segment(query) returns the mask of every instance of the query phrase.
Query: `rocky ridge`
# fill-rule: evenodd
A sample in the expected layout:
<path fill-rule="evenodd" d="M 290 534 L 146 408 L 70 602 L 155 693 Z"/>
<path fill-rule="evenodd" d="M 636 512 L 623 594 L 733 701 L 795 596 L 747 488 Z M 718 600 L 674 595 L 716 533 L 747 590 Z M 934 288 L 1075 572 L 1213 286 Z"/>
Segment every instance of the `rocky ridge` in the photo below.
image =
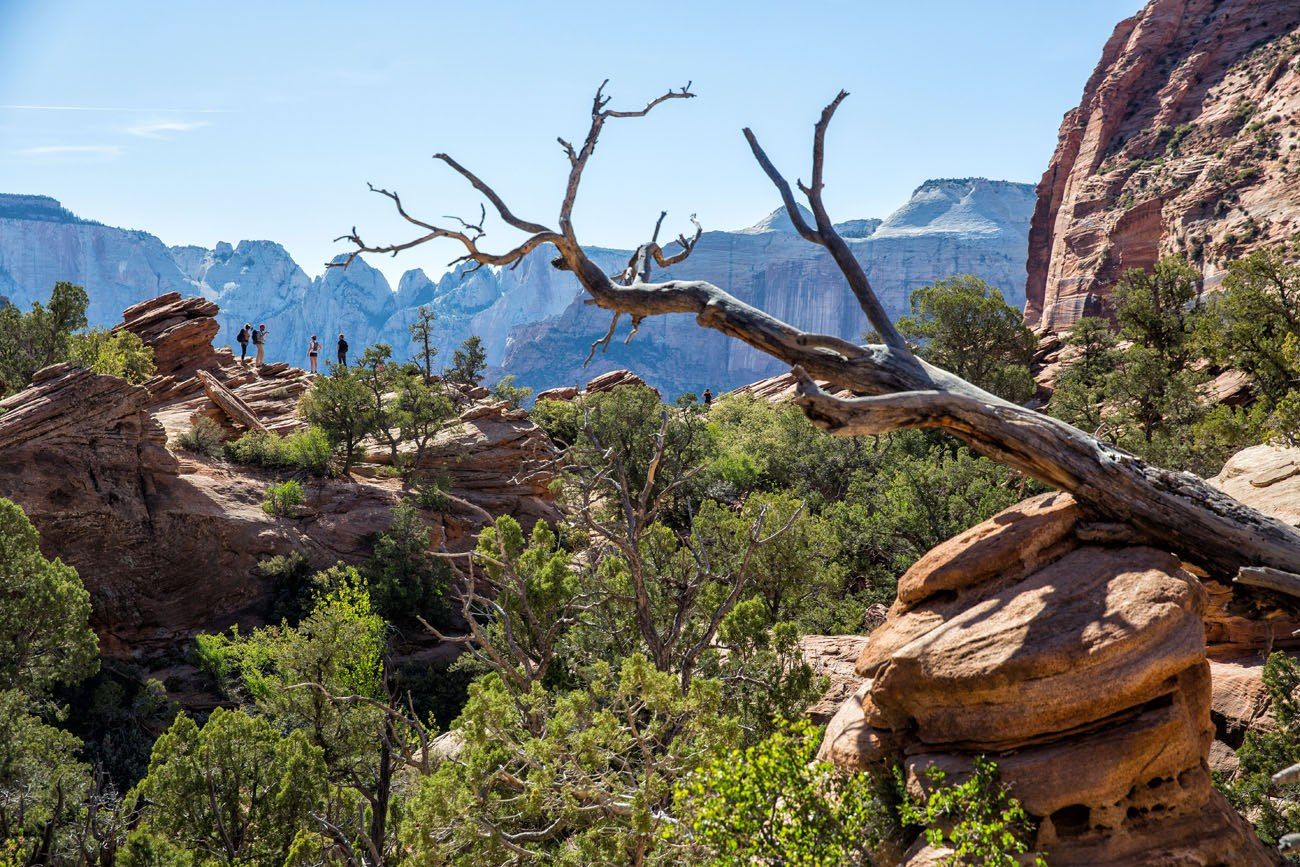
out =
<path fill-rule="evenodd" d="M 263 623 L 273 587 L 256 571 L 259 560 L 299 550 L 319 569 L 341 560 L 355 564 L 368 556 L 373 536 L 385 529 L 401 488 L 394 479 L 306 479 L 306 504 L 297 518 L 274 518 L 260 508 L 266 487 L 277 479 L 269 473 L 172 449 L 168 444 L 201 413 L 217 420 L 233 435 L 242 430 L 206 396 L 199 374 L 211 377 L 245 403 L 267 429 L 285 434 L 300 427 L 296 401 L 309 386 L 311 375 L 282 363 L 255 370 L 206 343 L 216 329 L 213 302 L 172 292 L 130 308 L 118 327 L 132 330 L 154 347 L 160 373 L 140 386 L 63 364 L 40 371 L 30 388 L 0 402 L 0 494 L 20 504 L 41 533 L 42 549 L 76 567 L 93 598 L 92 622 L 107 658 L 136 662 L 152 671 L 167 667 L 195 633 Z M 513 514 L 526 524 L 556 515 L 547 488 L 546 467 L 555 454 L 547 436 L 524 415 L 469 394 L 460 419 L 439 435 L 429 467 L 449 479 L 451 494 L 493 514 Z M 452 552 L 469 550 L 481 514 L 452 502 L 443 512 L 422 512 L 436 541 Z"/>
<path fill-rule="evenodd" d="M 1066 329 L 1082 316 L 1104 312 L 1110 286 L 1128 268 L 1148 266 L 1165 254 L 1184 254 L 1200 267 L 1213 287 L 1227 260 L 1255 248 L 1290 239 L 1300 226 L 1300 166 L 1294 120 L 1300 107 L 1300 73 L 1294 61 L 1300 49 L 1300 6 L 1287 0 L 1151 0 L 1142 11 L 1118 25 L 1084 91 L 1080 105 L 1065 115 L 1055 153 L 1040 183 L 1029 239 L 1026 320 L 1047 333 Z"/>

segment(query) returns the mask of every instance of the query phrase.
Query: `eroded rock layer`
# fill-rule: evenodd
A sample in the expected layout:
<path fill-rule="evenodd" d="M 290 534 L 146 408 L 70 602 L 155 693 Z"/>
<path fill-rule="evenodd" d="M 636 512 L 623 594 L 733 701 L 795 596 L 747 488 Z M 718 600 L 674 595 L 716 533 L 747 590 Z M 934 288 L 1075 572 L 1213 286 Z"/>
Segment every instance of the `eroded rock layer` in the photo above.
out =
<path fill-rule="evenodd" d="M 1056 150 L 1039 186 L 1029 243 L 1026 319 L 1049 333 L 1067 328 L 1082 316 L 1102 312 L 1111 285 L 1126 268 L 1150 266 L 1160 255 L 1182 253 L 1202 268 L 1212 286 L 1227 260 L 1257 247 L 1287 239 L 1300 227 L 1300 166 L 1296 162 L 1296 113 L 1300 108 L 1300 74 L 1294 62 L 1300 43 L 1300 4 L 1285 0 L 1153 0 L 1142 11 L 1118 25 L 1084 91 L 1080 105 L 1066 114 Z"/>
<path fill-rule="evenodd" d="M 929 552 L 900 579 L 898 598 L 885 621 L 867 639 L 855 668 L 863 683 L 829 723 L 822 754 L 843 767 L 860 768 L 901 763 L 914 795 L 930 785 L 926 769 L 935 765 L 955 780 L 970 772 L 977 754 L 997 761 L 1004 779 L 1038 823 L 1036 844 L 1058 865 L 1273 864 L 1276 860 L 1211 786 L 1208 761 L 1216 729 L 1211 716 L 1212 685 L 1205 640 L 1206 589 L 1172 554 L 1139 544 L 1105 545 L 1070 496 L 1050 493 L 1017 505 Z M 931 863 L 935 851 L 913 851 L 908 864 Z"/>

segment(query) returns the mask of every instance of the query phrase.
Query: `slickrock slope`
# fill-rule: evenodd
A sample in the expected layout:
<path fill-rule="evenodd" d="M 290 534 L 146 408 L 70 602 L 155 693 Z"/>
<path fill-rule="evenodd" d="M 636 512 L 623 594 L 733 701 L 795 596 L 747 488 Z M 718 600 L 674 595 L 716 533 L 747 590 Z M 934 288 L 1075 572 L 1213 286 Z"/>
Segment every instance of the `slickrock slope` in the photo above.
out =
<path fill-rule="evenodd" d="M 76 566 L 93 599 L 93 622 L 106 655 L 154 664 L 180 652 L 195 632 L 260 623 L 267 612 L 271 586 L 255 571 L 259 560 L 298 549 L 317 566 L 366 558 L 374 535 L 385 529 L 400 492 L 396 480 L 305 480 L 307 502 L 299 518 L 273 518 L 260 509 L 265 490 L 276 478 L 260 471 L 167 449 L 168 438 L 188 428 L 195 413 L 207 414 L 237 431 L 207 396 L 196 373 L 203 370 L 245 403 L 267 428 L 282 432 L 297 428 L 296 403 L 311 381 L 308 374 L 280 363 L 254 371 L 208 345 L 217 308 L 210 301 L 171 293 L 129 309 L 120 327 L 135 331 L 154 346 L 160 373 L 141 387 L 65 365 L 42 370 L 30 388 L 0 403 L 0 494 L 22 505 L 41 534 L 43 550 Z M 431 466 L 450 477 L 453 493 L 494 514 L 512 513 L 526 523 L 554 515 L 543 465 L 555 454 L 546 436 L 522 414 L 505 412 L 501 405 L 473 402 L 442 438 Z M 480 518 L 454 507 L 424 516 L 435 537 L 453 551 L 467 551 Z"/>
<path fill-rule="evenodd" d="M 1200 582 L 1169 553 L 1135 544 L 1105 545 L 1069 496 L 1051 493 L 1021 503 L 930 551 L 900 579 L 898 597 L 885 622 L 868 637 L 855 668 L 865 682 L 831 719 L 822 754 L 848 768 L 901 760 L 914 793 L 925 789 L 925 768 L 933 764 L 958 777 L 970 770 L 975 754 L 994 757 L 1013 792 L 1040 823 L 1036 843 L 1055 865 L 1266 865 L 1277 861 L 1211 786 L 1208 761 L 1215 730 L 1211 717 L 1212 688 L 1202 619 L 1208 597 Z M 933 850 L 910 852 L 909 865 L 931 863 Z"/>
<path fill-rule="evenodd" d="M 1117 25 L 1077 107 L 1065 115 L 1056 151 L 1039 185 L 1029 244 L 1026 319 L 1049 332 L 1067 328 L 1081 316 L 1102 311 L 1111 284 L 1126 268 L 1150 266 L 1161 254 L 1184 253 L 1200 265 L 1212 286 L 1226 259 L 1259 246 L 1287 239 L 1300 227 L 1300 178 L 1295 121 L 1300 105 L 1300 74 L 1294 61 L 1300 46 L 1300 5 L 1290 0 L 1152 0 L 1141 12 Z"/>

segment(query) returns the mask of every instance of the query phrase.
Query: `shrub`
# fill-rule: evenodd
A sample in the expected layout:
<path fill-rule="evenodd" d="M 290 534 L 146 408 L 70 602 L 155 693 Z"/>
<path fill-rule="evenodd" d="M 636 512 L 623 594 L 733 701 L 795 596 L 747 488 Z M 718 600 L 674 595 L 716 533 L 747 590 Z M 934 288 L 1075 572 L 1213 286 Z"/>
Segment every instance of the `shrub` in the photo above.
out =
<path fill-rule="evenodd" d="M 323 476 L 329 474 L 332 452 L 328 438 L 322 428 L 310 426 L 287 437 L 281 442 L 288 465 L 311 474 Z"/>
<path fill-rule="evenodd" d="M 225 454 L 231 460 L 242 464 L 273 469 L 290 469 L 299 470 L 315 475 L 329 475 L 332 452 L 328 438 L 319 427 L 311 426 L 283 438 L 273 434 L 251 431 L 238 438 L 225 444 Z"/>
<path fill-rule="evenodd" d="M 156 372 L 153 348 L 145 344 L 139 336 L 129 331 L 112 331 L 96 328 L 82 333 L 72 335 L 69 342 L 69 360 L 96 373 L 115 376 L 136 384 L 144 382 Z"/>
<path fill-rule="evenodd" d="M 500 379 L 491 390 L 492 396 L 498 400 L 505 401 L 511 409 L 518 409 L 533 394 L 533 389 L 528 387 L 515 385 L 516 378 L 515 374 L 508 374 Z"/>
<path fill-rule="evenodd" d="M 293 510 L 304 502 L 304 494 L 302 486 L 298 481 L 291 479 L 268 487 L 262 507 L 267 514 L 280 517 L 288 517 Z"/>
<path fill-rule="evenodd" d="M 829 763 L 815 759 L 822 731 L 805 720 L 781 725 L 776 732 L 752 747 L 732 752 L 706 763 L 678 786 L 675 802 L 681 817 L 681 829 L 689 834 L 687 848 L 707 863 L 719 865 L 790 864 L 833 867 L 872 863 L 869 856 L 891 835 L 889 806 L 881 801 L 867 773 L 841 774 Z"/>
<path fill-rule="evenodd" d="M 906 824 L 924 826 L 927 840 L 932 846 L 952 848 L 954 864 L 977 864 L 989 867 L 1016 867 L 1024 862 L 1018 856 L 1030 853 L 1031 821 L 1018 800 L 1010 796 L 1007 787 L 1001 783 L 996 763 L 982 756 L 975 758 L 973 774 L 959 784 L 948 783 L 944 772 L 933 765 L 926 770 L 928 796 L 920 803 L 904 798 L 900 806 L 900 816 Z M 1032 863 L 1037 867 L 1047 867 L 1043 855 L 1037 855 Z M 899 789 L 906 789 L 901 770 L 895 770 Z"/>
<path fill-rule="evenodd" d="M 432 478 L 425 480 L 414 489 L 414 500 L 419 508 L 434 511 L 446 511 L 450 505 L 450 500 L 447 494 L 449 480 L 441 478 Z"/>
<path fill-rule="evenodd" d="M 176 439 L 176 444 L 181 448 L 193 453 L 219 459 L 223 453 L 223 442 L 225 434 L 221 427 L 211 419 L 205 416 L 199 416 L 194 421 L 190 429 L 179 434 Z"/>

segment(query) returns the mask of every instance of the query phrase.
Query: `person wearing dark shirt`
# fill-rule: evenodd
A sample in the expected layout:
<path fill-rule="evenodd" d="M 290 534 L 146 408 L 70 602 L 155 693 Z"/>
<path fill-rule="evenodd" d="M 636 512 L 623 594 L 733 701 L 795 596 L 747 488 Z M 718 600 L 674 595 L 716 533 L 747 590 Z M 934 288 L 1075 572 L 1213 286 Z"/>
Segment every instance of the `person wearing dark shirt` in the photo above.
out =
<path fill-rule="evenodd" d="M 238 333 L 237 340 L 241 348 L 241 354 L 240 359 L 241 363 L 245 362 L 247 354 L 247 348 L 251 338 L 252 330 L 251 324 L 246 323 Z"/>
<path fill-rule="evenodd" d="M 343 333 L 340 333 L 337 345 L 337 354 L 338 364 L 342 367 L 347 367 L 347 355 L 349 347 L 347 342 Z"/>

